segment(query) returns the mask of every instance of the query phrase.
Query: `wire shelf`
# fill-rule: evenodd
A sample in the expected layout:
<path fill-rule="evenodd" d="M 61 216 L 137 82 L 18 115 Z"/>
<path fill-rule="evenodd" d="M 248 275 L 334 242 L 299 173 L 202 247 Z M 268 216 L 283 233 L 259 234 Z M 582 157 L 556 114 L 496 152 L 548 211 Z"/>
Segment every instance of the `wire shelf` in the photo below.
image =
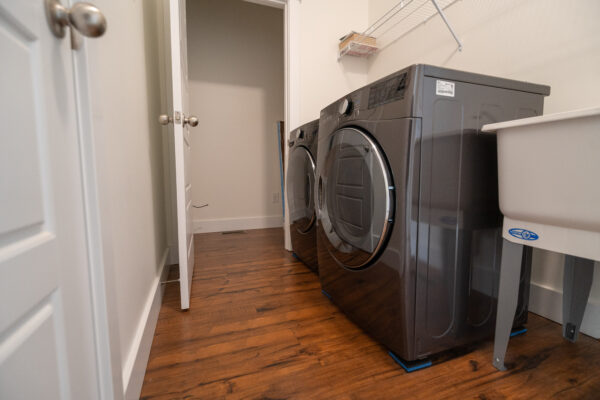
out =
<path fill-rule="evenodd" d="M 374 37 L 366 36 L 356 32 L 350 32 L 350 33 L 341 38 L 340 39 L 338 60 L 345 55 L 349 55 L 361 57 L 366 57 L 378 50 L 376 43 L 376 39 Z"/>
<path fill-rule="evenodd" d="M 459 52 L 462 50 L 462 43 L 456 35 L 445 16 L 443 10 L 459 0 L 404 0 L 399 2 L 384 14 L 363 32 L 359 36 L 376 38 L 377 42 L 374 50 L 363 55 L 367 56 L 378 50 L 382 50 L 439 14 L 457 43 Z M 338 59 L 347 54 L 352 54 L 348 48 L 341 48 Z M 348 47 L 352 47 L 353 43 L 349 43 Z"/>

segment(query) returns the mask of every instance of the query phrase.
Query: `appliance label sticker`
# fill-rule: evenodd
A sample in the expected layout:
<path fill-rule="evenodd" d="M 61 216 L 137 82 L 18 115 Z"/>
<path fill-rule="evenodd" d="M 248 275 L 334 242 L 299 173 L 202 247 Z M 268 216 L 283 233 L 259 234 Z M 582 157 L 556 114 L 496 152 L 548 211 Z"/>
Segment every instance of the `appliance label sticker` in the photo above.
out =
<path fill-rule="evenodd" d="M 540 236 L 535 232 L 520 228 L 513 228 L 508 231 L 510 235 L 519 239 L 531 241 L 537 240 Z"/>
<path fill-rule="evenodd" d="M 438 95 L 450 97 L 454 97 L 455 95 L 455 83 L 453 82 L 444 81 L 440 80 L 436 80 L 436 95 Z"/>

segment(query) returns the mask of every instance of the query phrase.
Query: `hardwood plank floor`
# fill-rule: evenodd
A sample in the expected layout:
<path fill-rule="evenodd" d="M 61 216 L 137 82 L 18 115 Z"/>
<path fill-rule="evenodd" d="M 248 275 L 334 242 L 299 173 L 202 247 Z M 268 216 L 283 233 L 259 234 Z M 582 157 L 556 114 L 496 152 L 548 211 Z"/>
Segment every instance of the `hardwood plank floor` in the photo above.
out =
<path fill-rule="evenodd" d="M 574 345 L 562 339 L 560 325 L 532 314 L 528 323 L 529 333 L 511 340 L 507 357 L 508 372 L 498 372 L 491 364 L 493 343 L 489 341 L 481 343 L 467 353 L 424 370 L 407 374 L 387 354 L 385 350 L 346 318 L 320 291 L 318 278 L 284 250 L 281 229 L 262 229 L 240 234 L 203 234 L 195 236 L 196 260 L 190 311 L 180 312 L 177 284 L 168 284 L 158 321 L 142 392 L 143 399 L 443 399 L 530 399 L 535 398 L 600 399 L 600 342 L 584 335 Z"/>

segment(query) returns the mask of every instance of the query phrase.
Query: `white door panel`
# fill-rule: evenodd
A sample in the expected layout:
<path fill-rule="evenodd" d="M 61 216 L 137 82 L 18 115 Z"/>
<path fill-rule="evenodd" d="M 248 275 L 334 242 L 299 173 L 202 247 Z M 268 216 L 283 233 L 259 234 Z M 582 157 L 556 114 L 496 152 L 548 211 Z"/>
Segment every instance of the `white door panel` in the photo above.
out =
<path fill-rule="evenodd" d="M 173 131 L 174 139 L 174 152 L 175 182 L 177 221 L 177 228 L 179 263 L 180 281 L 181 309 L 188 309 L 190 305 L 190 295 L 194 264 L 191 183 L 190 162 L 191 150 L 189 125 L 184 126 L 183 119 L 190 115 L 188 107 L 188 92 L 187 51 L 185 0 L 169 0 L 169 20 L 164 22 L 169 23 L 169 29 L 165 29 L 168 35 L 167 41 L 170 45 L 170 68 L 166 68 L 168 76 L 166 80 L 171 85 L 168 89 L 170 98 L 167 104 L 172 104 L 172 110 L 169 110 L 174 117 Z M 176 117 L 177 113 L 182 114 L 179 122 Z"/>
<path fill-rule="evenodd" d="M 67 386 L 65 380 L 60 375 L 60 371 L 65 371 L 67 368 L 63 360 L 59 359 L 58 349 L 55 344 L 58 339 L 56 334 L 57 330 L 56 312 L 58 308 L 56 304 L 57 296 L 53 295 L 49 300 L 44 302 L 38 307 L 10 332 L 6 336 L 0 345 L 0 392 L 5 399 L 59 399 L 67 397 Z M 24 377 L 29 384 L 24 384 Z"/>
<path fill-rule="evenodd" d="M 97 399 L 99 391 L 97 376 L 83 202 L 82 195 L 75 95 L 70 43 L 68 39 L 58 39 L 52 35 L 46 21 L 43 0 L 0 0 L 0 51 L 2 55 L 0 81 L 0 174 L 0 399 Z"/>

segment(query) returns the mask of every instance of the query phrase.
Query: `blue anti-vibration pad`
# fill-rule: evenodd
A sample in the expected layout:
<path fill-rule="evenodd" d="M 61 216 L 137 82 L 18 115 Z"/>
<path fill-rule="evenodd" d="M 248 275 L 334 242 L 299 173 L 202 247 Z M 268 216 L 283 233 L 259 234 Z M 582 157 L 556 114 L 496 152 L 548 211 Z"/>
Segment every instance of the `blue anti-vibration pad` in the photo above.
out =
<path fill-rule="evenodd" d="M 527 332 L 527 328 L 521 327 L 517 327 L 519 328 L 514 328 L 511 332 L 510 337 L 512 337 L 516 336 L 521 335 Z"/>
<path fill-rule="evenodd" d="M 402 359 L 394 354 L 392 351 L 388 351 L 388 353 L 396 363 L 397 363 L 408 373 L 412 372 L 432 366 L 432 361 L 429 359 L 418 360 L 410 362 Z"/>
<path fill-rule="evenodd" d="M 330 300 L 331 300 L 331 296 L 324 290 L 321 290 L 321 291 L 323 294 L 324 295 Z"/>
<path fill-rule="evenodd" d="M 299 260 L 300 260 L 300 259 L 296 253 L 294 252 L 292 252 L 293 257 L 294 257 Z"/>

